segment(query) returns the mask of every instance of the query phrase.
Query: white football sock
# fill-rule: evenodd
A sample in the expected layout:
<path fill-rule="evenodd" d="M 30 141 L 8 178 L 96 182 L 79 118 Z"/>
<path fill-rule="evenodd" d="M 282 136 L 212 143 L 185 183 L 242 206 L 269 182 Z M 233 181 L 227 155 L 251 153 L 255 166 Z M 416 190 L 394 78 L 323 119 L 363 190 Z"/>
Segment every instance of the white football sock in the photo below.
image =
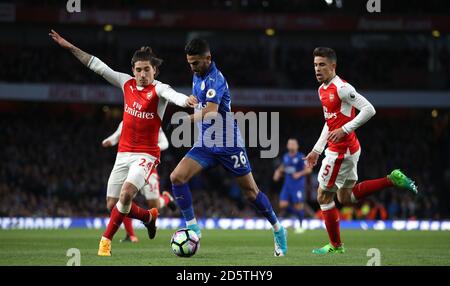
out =
<path fill-rule="evenodd" d="M 275 231 L 279 231 L 280 229 L 280 223 L 277 221 L 273 226 L 273 228 Z"/>

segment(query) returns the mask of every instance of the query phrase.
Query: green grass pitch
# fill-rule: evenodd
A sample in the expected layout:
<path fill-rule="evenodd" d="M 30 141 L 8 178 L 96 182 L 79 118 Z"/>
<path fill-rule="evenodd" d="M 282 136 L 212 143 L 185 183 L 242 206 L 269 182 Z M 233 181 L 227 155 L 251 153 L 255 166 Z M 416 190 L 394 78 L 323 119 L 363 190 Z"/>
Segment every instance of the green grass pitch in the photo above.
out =
<path fill-rule="evenodd" d="M 337 254 L 318 256 L 311 253 L 312 248 L 323 246 L 327 241 L 326 230 L 313 230 L 298 235 L 289 229 L 288 238 L 289 251 L 287 257 L 273 257 L 273 237 L 271 231 L 257 230 L 204 230 L 200 249 L 196 255 L 190 258 L 176 257 L 171 251 L 169 242 L 174 230 L 160 230 L 154 240 L 148 240 L 145 230 L 138 230 L 139 244 L 122 243 L 118 240 L 124 236 L 124 231 L 120 229 L 113 241 L 112 250 L 112 257 L 98 257 L 96 253 L 102 230 L 72 229 L 68 230 L 0 230 L 0 265 L 55 265 L 64 266 L 70 258 L 65 255 L 69 248 L 78 248 L 81 252 L 81 266 L 119 265 L 168 266 L 196 266 L 200 265 L 231 266 L 288 265 L 292 266 L 309 265 L 352 265 L 365 266 L 371 257 L 367 256 L 368 248 L 380 249 L 382 266 L 398 265 L 450 265 L 450 232 L 416 231 L 370 231 L 342 230 L 342 236 L 347 252 L 343 254 Z"/>

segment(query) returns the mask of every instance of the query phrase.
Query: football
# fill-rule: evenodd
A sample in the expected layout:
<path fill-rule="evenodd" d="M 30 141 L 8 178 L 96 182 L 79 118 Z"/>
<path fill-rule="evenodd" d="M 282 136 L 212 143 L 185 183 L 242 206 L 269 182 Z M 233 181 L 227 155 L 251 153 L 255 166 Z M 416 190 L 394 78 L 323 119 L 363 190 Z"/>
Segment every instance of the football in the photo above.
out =
<path fill-rule="evenodd" d="M 199 239 L 197 235 L 193 230 L 187 228 L 183 228 L 176 231 L 173 235 L 170 242 L 173 253 L 178 256 L 183 257 L 190 257 L 194 255 L 198 250 L 200 246 Z"/>

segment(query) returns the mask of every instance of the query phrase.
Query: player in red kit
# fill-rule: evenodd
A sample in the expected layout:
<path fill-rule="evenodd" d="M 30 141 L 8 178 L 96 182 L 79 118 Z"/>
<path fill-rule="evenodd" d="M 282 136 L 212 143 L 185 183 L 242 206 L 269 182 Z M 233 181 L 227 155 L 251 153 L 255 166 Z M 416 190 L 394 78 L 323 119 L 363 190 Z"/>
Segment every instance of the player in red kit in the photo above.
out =
<path fill-rule="evenodd" d="M 354 131 L 364 124 L 375 114 L 375 110 L 371 103 L 356 91 L 353 86 L 346 82 L 336 75 L 336 66 L 337 58 L 334 50 L 324 47 L 315 48 L 313 53 L 316 78 L 321 85 L 318 90 L 324 113 L 326 123 L 318 140 L 313 149 L 305 158 L 307 165 L 311 167 L 316 165 L 320 155 L 328 144 L 318 177 L 319 184 L 317 200 L 320 206 L 327 231 L 330 239 L 330 243 L 321 248 L 312 250 L 314 254 L 335 253 L 344 253 L 345 251 L 340 239 L 339 212 L 335 206 L 334 199 L 336 193 L 339 202 L 344 205 L 352 204 L 363 198 L 388 187 L 395 186 L 417 194 L 417 188 L 414 182 L 397 169 L 385 177 L 373 180 L 364 181 L 356 184 L 358 179 L 357 170 L 357 165 L 361 150 L 359 142 Z M 355 108 L 359 110 L 358 116 L 355 112 Z"/>
<path fill-rule="evenodd" d="M 174 212 L 177 208 L 177 207 L 173 197 L 169 192 L 165 191 L 160 194 L 160 186 L 157 168 L 153 168 L 147 184 L 139 191 L 145 198 L 150 209 L 156 207 L 159 211 L 166 206 Z M 125 217 L 123 222 L 126 233 L 126 237 L 120 241 L 122 242 L 138 242 L 138 239 L 134 232 L 131 218 Z M 114 146 L 118 144 L 122 130 L 123 122 L 121 122 L 115 132 L 102 141 L 102 146 L 106 148 Z M 111 211 L 119 199 L 120 192 L 120 188 L 109 188 L 107 195 L 107 208 Z M 160 129 L 158 139 L 158 144 L 161 152 L 169 148 L 169 142 L 161 127 Z"/>
<path fill-rule="evenodd" d="M 98 253 L 99 256 L 111 256 L 111 241 L 126 216 L 137 219 L 142 221 L 146 227 L 150 238 L 154 238 L 156 231 L 156 220 L 158 216 L 157 207 L 147 210 L 139 207 L 132 201 L 135 195 L 147 184 L 153 169 L 159 163 L 160 151 L 158 144 L 158 136 L 164 112 L 168 102 L 172 102 L 179 106 L 186 107 L 193 107 L 198 103 L 194 96 L 189 97 L 174 90 L 168 85 L 154 79 L 163 60 L 156 57 L 150 47 L 144 47 L 134 53 L 131 62 L 131 66 L 134 77 L 127 74 L 114 71 L 99 59 L 85 52 L 68 42 L 53 30 L 49 34 L 56 43 L 68 50 L 87 67 L 103 77 L 109 82 L 123 91 L 124 99 L 123 125 L 116 160 L 108 182 L 108 194 L 111 188 L 120 188 L 120 194 L 118 202 L 112 209 L 108 225 L 100 241 Z"/>

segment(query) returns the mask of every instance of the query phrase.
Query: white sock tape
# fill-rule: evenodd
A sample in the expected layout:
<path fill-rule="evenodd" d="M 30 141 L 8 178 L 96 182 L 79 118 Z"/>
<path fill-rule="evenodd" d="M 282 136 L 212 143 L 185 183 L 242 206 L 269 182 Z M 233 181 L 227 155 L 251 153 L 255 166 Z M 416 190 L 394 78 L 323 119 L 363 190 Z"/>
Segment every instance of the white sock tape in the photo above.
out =
<path fill-rule="evenodd" d="M 333 200 L 332 202 L 328 204 L 324 204 L 320 205 L 320 207 L 322 211 L 326 211 L 334 208 L 335 207 L 335 203 Z"/>
<path fill-rule="evenodd" d="M 117 208 L 119 212 L 123 214 L 127 214 L 129 213 L 131 208 L 131 204 L 125 205 L 120 202 L 120 200 L 119 200 L 116 205 Z"/>
<path fill-rule="evenodd" d="M 357 203 L 358 201 L 354 195 L 352 191 L 351 196 L 351 202 L 353 203 Z"/>

